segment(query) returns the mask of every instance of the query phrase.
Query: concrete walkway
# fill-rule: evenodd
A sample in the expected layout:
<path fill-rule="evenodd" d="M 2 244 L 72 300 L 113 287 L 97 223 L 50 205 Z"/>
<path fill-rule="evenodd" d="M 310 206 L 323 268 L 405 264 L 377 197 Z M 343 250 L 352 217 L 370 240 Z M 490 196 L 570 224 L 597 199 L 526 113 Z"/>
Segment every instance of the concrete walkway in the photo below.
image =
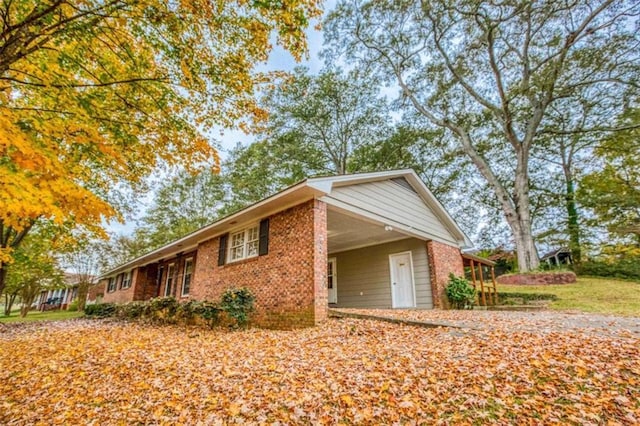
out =
<path fill-rule="evenodd" d="M 481 331 L 498 329 L 507 332 L 521 331 L 539 333 L 576 332 L 584 332 L 614 337 L 640 338 L 640 317 L 623 317 L 595 314 L 549 311 L 526 312 L 476 311 L 400 309 L 359 309 L 333 308 L 329 310 L 330 316 L 379 320 L 429 328 L 442 327 Z"/>

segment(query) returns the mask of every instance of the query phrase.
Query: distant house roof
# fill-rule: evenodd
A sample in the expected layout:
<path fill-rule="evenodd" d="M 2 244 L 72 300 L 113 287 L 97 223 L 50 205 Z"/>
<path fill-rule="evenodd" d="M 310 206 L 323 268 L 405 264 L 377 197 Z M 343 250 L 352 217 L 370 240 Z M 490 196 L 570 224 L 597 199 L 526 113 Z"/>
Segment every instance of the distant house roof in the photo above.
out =
<path fill-rule="evenodd" d="M 554 257 L 560 254 L 571 254 L 571 252 L 569 248 L 563 247 L 564 248 L 559 248 L 549 252 L 542 256 L 541 259 L 543 261 L 549 258 Z"/>
<path fill-rule="evenodd" d="M 93 282 L 96 278 L 93 276 L 88 276 L 85 274 L 77 274 L 68 272 L 64 272 L 64 283 L 69 286 L 75 286 L 80 284 L 83 279 L 89 278 L 89 282 Z"/>
<path fill-rule="evenodd" d="M 410 169 L 399 170 L 332 176 L 325 176 L 308 178 L 254 204 L 203 227 L 179 239 L 165 245 L 102 274 L 101 278 L 108 277 L 135 267 L 158 261 L 196 248 L 198 244 L 224 233 L 237 224 L 252 220 L 256 218 L 269 216 L 314 198 L 318 198 L 330 194 L 333 189 L 341 187 L 391 179 L 404 179 L 410 186 L 431 209 L 445 227 L 458 242 L 461 247 L 472 247 L 472 242 L 414 171 Z"/>

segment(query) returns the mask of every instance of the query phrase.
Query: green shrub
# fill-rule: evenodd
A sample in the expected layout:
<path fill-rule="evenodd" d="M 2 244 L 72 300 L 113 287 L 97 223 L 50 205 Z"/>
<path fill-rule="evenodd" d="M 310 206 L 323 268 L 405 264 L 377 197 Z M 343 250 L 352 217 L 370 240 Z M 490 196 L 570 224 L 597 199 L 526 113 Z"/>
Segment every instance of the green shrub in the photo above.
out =
<path fill-rule="evenodd" d="M 195 315 L 201 318 L 212 328 L 219 324 L 220 319 L 219 315 L 222 310 L 219 306 L 211 302 L 204 301 L 202 302 L 194 302 L 196 303 L 193 308 L 193 311 Z"/>
<path fill-rule="evenodd" d="M 581 264 L 576 271 L 580 275 L 585 275 L 601 277 L 626 279 L 633 280 L 640 280 L 640 259 L 632 258 L 627 258 L 612 262 L 598 261 L 596 260 L 586 261 Z"/>
<path fill-rule="evenodd" d="M 79 303 L 77 299 L 76 299 L 70 303 L 67 309 L 69 311 L 74 312 L 78 311 L 78 303 Z"/>
<path fill-rule="evenodd" d="M 139 319 L 144 315 L 146 306 L 145 302 L 129 302 L 124 304 L 116 305 L 116 312 L 115 317 L 122 319 Z"/>
<path fill-rule="evenodd" d="M 173 297 L 161 297 L 152 299 L 146 302 L 145 316 L 154 321 L 159 322 L 172 323 L 177 321 L 176 314 L 180 305 L 178 301 Z"/>
<path fill-rule="evenodd" d="M 221 299 L 220 308 L 230 317 L 236 321 L 237 325 L 243 327 L 248 323 L 249 315 L 253 310 L 255 298 L 249 289 L 245 288 L 228 288 L 223 294 Z"/>
<path fill-rule="evenodd" d="M 180 303 L 172 297 L 155 298 L 145 302 L 131 302 L 123 304 L 104 303 L 85 306 L 85 316 L 93 318 L 115 317 L 119 319 L 130 320 L 143 319 L 158 323 L 192 323 L 199 319 L 212 328 L 220 323 L 220 314 L 223 310 L 235 321 L 238 326 L 246 326 L 249 313 L 253 311 L 254 297 L 248 289 L 230 289 L 225 292 L 222 299 L 227 302 L 223 306 L 207 301 L 191 301 Z"/>
<path fill-rule="evenodd" d="M 553 301 L 558 300 L 558 296 L 554 294 L 544 293 L 528 293 L 506 292 L 498 292 L 498 300 L 500 301 L 511 298 L 519 298 L 523 299 L 523 302 L 526 303 L 532 301 L 544 300 L 548 300 Z"/>
<path fill-rule="evenodd" d="M 470 309 L 475 304 L 476 290 L 467 280 L 461 277 L 457 277 L 450 273 L 449 283 L 445 289 L 447 297 L 451 304 L 456 309 Z"/>
<path fill-rule="evenodd" d="M 116 305 L 112 303 L 99 303 L 85 306 L 85 316 L 89 317 L 100 318 L 113 317 L 116 313 Z"/>

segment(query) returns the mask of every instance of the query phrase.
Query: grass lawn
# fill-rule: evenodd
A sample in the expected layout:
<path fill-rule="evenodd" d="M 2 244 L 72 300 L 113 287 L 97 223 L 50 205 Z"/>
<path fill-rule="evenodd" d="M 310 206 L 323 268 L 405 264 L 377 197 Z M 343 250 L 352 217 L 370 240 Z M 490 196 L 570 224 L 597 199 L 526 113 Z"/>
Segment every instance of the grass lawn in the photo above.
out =
<path fill-rule="evenodd" d="M 18 310 L 12 312 L 10 316 L 0 316 L 0 323 L 30 322 L 48 320 L 61 320 L 81 317 L 83 314 L 82 312 L 61 310 L 55 311 L 47 311 L 43 312 L 37 311 L 30 311 L 25 318 L 21 318 Z"/>
<path fill-rule="evenodd" d="M 579 277 L 576 283 L 572 284 L 533 286 L 509 285 L 498 285 L 498 292 L 515 293 L 547 293 L 554 294 L 559 298 L 548 307 L 555 310 L 569 310 L 585 312 L 631 316 L 640 316 L 640 283 L 613 279 Z"/>

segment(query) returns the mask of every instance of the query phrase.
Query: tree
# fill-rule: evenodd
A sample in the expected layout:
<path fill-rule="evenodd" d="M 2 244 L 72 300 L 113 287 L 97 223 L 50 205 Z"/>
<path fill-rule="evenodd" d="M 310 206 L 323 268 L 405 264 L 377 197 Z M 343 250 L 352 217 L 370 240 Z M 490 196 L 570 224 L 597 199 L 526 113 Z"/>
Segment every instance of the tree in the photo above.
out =
<path fill-rule="evenodd" d="M 602 140 L 595 151 L 602 164 L 601 168 L 585 175 L 580 182 L 579 197 L 583 204 L 594 212 L 597 223 L 605 226 L 610 236 L 610 241 L 625 240 L 636 248 L 640 248 L 640 127 L 636 127 L 640 120 L 640 109 L 634 108 L 629 110 L 621 117 L 621 125 L 629 127 L 629 130 L 610 136 Z"/>
<path fill-rule="evenodd" d="M 177 239 L 218 219 L 226 194 L 223 178 L 218 174 L 206 170 L 196 175 L 184 172 L 173 177 L 157 191 L 152 205 L 141 219 L 142 225 L 135 230 L 134 238 L 144 241 L 146 247 L 150 250 Z"/>
<path fill-rule="evenodd" d="M 291 76 L 266 94 L 261 104 L 269 113 L 269 118 L 260 129 L 258 141 L 246 147 L 239 145 L 232 150 L 225 166 L 225 178 L 228 183 L 231 197 L 223 211 L 231 212 L 257 201 L 309 176 L 341 174 L 360 171 L 359 165 L 353 162 L 357 151 L 373 146 L 383 140 L 391 130 L 389 110 L 375 83 L 355 73 L 346 74 L 338 69 L 324 69 L 318 76 L 309 75 L 305 68 L 297 68 Z"/>
<path fill-rule="evenodd" d="M 5 315 L 9 315 L 16 296 L 20 296 L 22 305 L 20 313 L 21 317 L 25 317 L 36 298 L 43 289 L 61 288 L 64 284 L 64 275 L 54 254 L 49 236 L 41 228 L 29 235 L 18 250 L 14 254 L 14 262 L 10 265 L 7 283 L 5 291 L 5 300 L 10 303 L 5 304 Z"/>
<path fill-rule="evenodd" d="M 535 2 L 509 0 L 498 3 L 483 0 L 467 1 L 436 0 L 428 2 L 373 0 L 369 1 L 342 1 L 329 17 L 326 27 L 327 39 L 334 52 L 344 53 L 375 72 L 381 78 L 394 81 L 399 85 L 403 100 L 430 124 L 443 129 L 455 140 L 489 185 L 511 230 L 517 251 L 519 269 L 523 271 L 535 269 L 539 263 L 532 233 L 532 218 L 530 194 L 530 159 L 533 147 L 539 144 L 553 106 L 562 101 L 590 96 L 599 107 L 592 110 L 594 115 L 602 116 L 602 110 L 621 109 L 619 100 L 624 90 L 635 90 L 638 73 L 638 46 L 636 18 L 640 12 L 640 4 L 634 1 L 582 0 L 571 2 L 550 0 Z M 575 130 L 584 133 L 609 129 L 606 125 L 589 127 L 596 120 L 590 119 L 584 127 Z"/>
<path fill-rule="evenodd" d="M 254 71 L 254 64 L 266 60 L 271 47 L 270 34 L 275 31 L 281 44 L 299 58 L 306 49 L 304 31 L 309 19 L 320 13 L 315 0 L 304 0 L 295 2 L 196 0 L 169 2 L 153 0 L 26 0 L 17 2 L 5 1 L 0 5 L 0 181 L 0 293 L 4 286 L 7 263 L 37 220 L 46 219 L 100 233 L 103 219 L 119 218 L 118 189 L 137 185 L 159 164 L 183 166 L 189 170 L 209 166 L 216 171 L 219 161 L 215 150 L 203 135 L 215 128 L 231 126 L 245 118 L 260 119 L 265 115 L 252 98 L 256 86 L 268 81 L 269 76 Z"/>
<path fill-rule="evenodd" d="M 87 297 L 90 287 L 98 283 L 100 258 L 107 253 L 101 253 L 99 249 L 100 245 L 98 241 L 84 240 L 78 243 L 75 247 L 63 256 L 64 261 L 68 270 L 74 274 L 78 287 L 77 299 L 78 303 L 78 311 L 84 311 Z"/>
<path fill-rule="evenodd" d="M 353 153 L 362 147 L 376 143 L 384 137 L 389 129 L 387 124 L 390 120 L 387 104 L 380 94 L 374 80 L 366 79 L 354 72 L 345 75 L 341 70 L 326 69 L 316 76 L 309 76 L 305 68 L 297 68 L 291 78 L 269 93 L 264 102 L 264 106 L 270 115 L 264 135 L 282 158 L 296 160 L 296 164 L 302 166 L 304 175 L 317 174 L 344 174 L 351 171 L 350 160 Z"/>

